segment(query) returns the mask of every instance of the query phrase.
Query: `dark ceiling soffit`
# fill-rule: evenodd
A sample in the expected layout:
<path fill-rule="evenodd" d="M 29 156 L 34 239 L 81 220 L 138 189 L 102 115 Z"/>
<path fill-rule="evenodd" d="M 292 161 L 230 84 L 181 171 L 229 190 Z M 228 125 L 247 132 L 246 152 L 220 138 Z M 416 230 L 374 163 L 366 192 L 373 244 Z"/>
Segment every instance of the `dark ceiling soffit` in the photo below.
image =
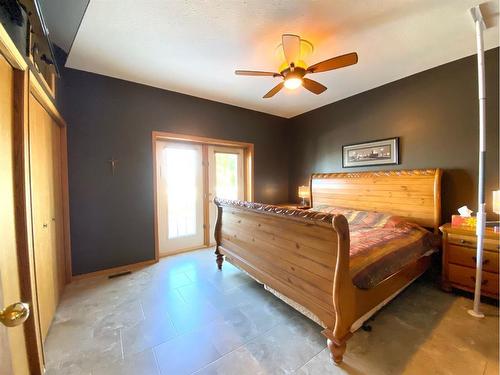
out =
<path fill-rule="evenodd" d="M 87 0 L 87 5 L 86 3 L 85 8 L 74 34 L 71 44 L 67 52 L 67 55 L 68 57 L 72 49 L 78 33 L 84 18 L 88 8 L 90 1 L 91 0 Z"/>

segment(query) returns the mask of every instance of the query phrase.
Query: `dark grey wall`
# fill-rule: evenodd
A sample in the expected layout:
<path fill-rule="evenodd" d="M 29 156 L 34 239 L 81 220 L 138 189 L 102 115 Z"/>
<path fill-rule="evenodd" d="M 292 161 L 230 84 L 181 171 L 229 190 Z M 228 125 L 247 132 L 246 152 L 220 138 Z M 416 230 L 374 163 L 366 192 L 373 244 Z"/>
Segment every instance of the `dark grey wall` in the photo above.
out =
<path fill-rule="evenodd" d="M 477 207 L 478 114 L 476 57 L 471 56 L 400 80 L 329 105 L 296 117 L 290 121 L 289 128 L 290 169 L 289 198 L 296 201 L 297 186 L 305 184 L 312 172 L 327 172 L 367 170 L 422 168 L 439 167 L 445 169 L 442 187 L 443 220 L 450 221 L 450 215 L 461 205 L 466 204 L 476 211 Z M 497 48 L 486 52 L 487 108 L 487 178 L 486 191 L 488 211 L 491 211 L 491 190 L 498 189 L 499 169 L 499 50 Z M 341 169 L 341 145 L 399 136 L 401 165 L 395 166 Z"/>
<path fill-rule="evenodd" d="M 68 125 L 69 176 L 73 273 L 80 274 L 154 258 L 153 211 L 153 186 L 151 144 L 151 134 L 153 130 L 166 131 L 255 143 L 255 200 L 266 202 L 285 202 L 288 198 L 288 167 L 286 147 L 276 148 L 277 141 L 285 139 L 285 119 L 236 107 L 94 74 L 65 68 L 58 86 L 58 105 Z M 119 160 L 115 175 L 111 175 L 108 160 L 113 157 Z"/>

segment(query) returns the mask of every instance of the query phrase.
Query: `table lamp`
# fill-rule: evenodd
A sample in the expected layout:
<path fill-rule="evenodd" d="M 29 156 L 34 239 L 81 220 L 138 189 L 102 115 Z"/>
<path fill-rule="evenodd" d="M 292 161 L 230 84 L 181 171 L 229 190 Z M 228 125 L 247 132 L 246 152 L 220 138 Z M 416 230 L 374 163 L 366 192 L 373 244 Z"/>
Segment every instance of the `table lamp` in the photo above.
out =
<path fill-rule="evenodd" d="M 309 186 L 299 186 L 298 189 L 298 195 L 302 200 L 301 206 L 302 205 L 304 208 L 306 205 L 306 198 L 309 198 Z"/>

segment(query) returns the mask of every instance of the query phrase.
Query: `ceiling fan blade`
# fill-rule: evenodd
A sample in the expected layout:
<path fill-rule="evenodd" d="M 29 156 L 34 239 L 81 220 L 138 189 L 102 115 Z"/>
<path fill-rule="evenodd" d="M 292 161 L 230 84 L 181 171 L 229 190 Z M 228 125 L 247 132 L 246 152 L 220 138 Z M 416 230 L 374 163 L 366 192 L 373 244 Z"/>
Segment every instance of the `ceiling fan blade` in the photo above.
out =
<path fill-rule="evenodd" d="M 303 78 L 303 87 L 317 95 L 318 95 L 327 90 L 327 87 L 326 87 L 318 82 L 307 78 Z"/>
<path fill-rule="evenodd" d="M 300 58 L 300 38 L 298 35 L 288 34 L 282 34 L 282 45 L 284 53 L 285 59 L 290 66 L 292 64 L 296 65 Z"/>
<path fill-rule="evenodd" d="M 284 86 L 284 82 L 281 82 L 273 88 L 267 93 L 262 97 L 264 98 L 270 98 L 272 97 L 281 90 Z"/>
<path fill-rule="evenodd" d="M 242 70 L 236 70 L 235 73 L 236 75 L 253 76 L 273 76 L 271 77 L 281 76 L 281 74 L 273 72 L 258 71 Z"/>
<path fill-rule="evenodd" d="M 354 53 L 350 53 L 332 58 L 318 63 L 311 66 L 306 71 L 310 73 L 315 73 L 327 71 L 336 69 L 344 67 L 358 63 L 358 58 L 357 53 L 353 52 Z"/>

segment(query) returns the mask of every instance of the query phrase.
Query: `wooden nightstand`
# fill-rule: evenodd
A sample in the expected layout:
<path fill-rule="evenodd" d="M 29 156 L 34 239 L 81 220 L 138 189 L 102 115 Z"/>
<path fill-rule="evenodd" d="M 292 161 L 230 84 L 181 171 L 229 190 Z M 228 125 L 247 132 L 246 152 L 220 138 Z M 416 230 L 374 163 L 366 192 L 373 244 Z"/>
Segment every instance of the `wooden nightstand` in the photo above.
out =
<path fill-rule="evenodd" d="M 283 204 L 279 204 L 275 205 L 277 206 L 289 209 L 297 209 L 306 210 L 312 208 L 308 206 L 303 206 L 297 203 L 281 203 Z"/>
<path fill-rule="evenodd" d="M 476 239 L 475 228 L 453 227 L 449 223 L 439 227 L 443 234 L 443 259 L 442 288 L 448 292 L 455 288 L 472 292 L 474 291 L 475 281 L 476 254 Z M 495 232 L 491 229 L 487 228 L 484 244 L 482 285 L 482 295 L 498 299 L 499 297 L 499 260 L 500 238 L 499 233 Z"/>

